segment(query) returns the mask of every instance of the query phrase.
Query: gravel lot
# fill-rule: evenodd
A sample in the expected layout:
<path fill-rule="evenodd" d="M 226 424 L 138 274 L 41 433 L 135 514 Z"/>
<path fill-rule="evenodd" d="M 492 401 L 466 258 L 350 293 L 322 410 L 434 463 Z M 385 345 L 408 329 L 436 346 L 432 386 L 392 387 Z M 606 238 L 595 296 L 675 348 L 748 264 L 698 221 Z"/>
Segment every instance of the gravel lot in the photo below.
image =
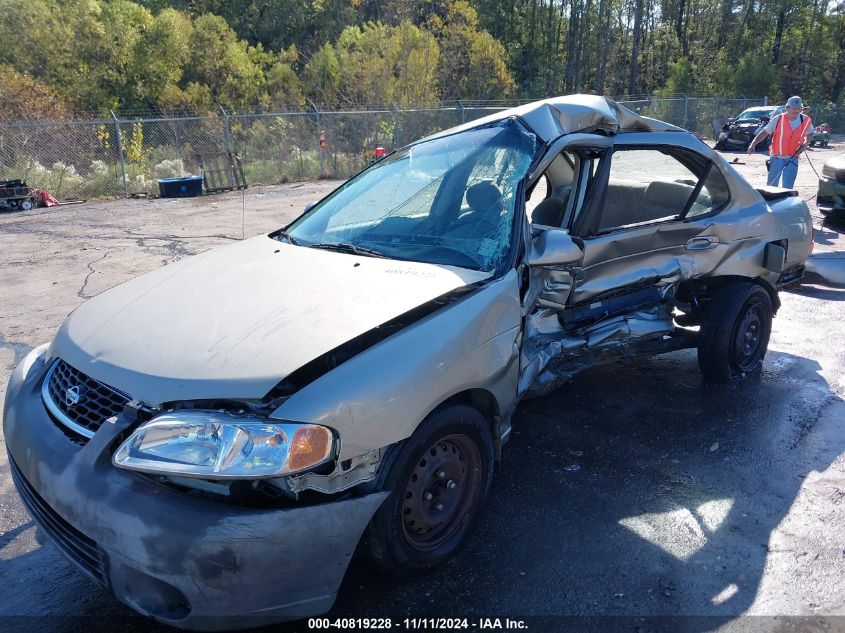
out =
<path fill-rule="evenodd" d="M 588 371 L 549 396 L 522 404 L 514 419 L 514 432 L 477 531 L 457 558 L 427 578 L 409 580 L 388 579 L 360 560 L 354 561 L 331 616 L 420 617 L 527 617 L 532 630 L 710 630 L 845 630 L 845 606 L 845 346 L 841 335 L 845 288 L 832 285 L 845 269 L 845 229 L 822 223 L 815 204 L 816 177 L 805 158 L 799 170 L 798 190 L 814 212 L 817 274 L 802 286 L 784 293 L 762 377 L 742 384 L 717 388 L 702 384 L 693 352 L 685 352 Z M 85 299 L 137 275 L 225 243 L 278 228 L 339 183 L 326 181 L 263 188 L 189 200 L 127 200 L 0 214 L 0 402 L 13 366 L 33 347 L 50 339 L 65 316 Z M 20 630 L 83 631 L 93 626 L 92 615 L 129 630 L 161 629 L 119 604 L 76 571 L 34 525 L 14 492 L 0 435 L 0 622 Z M 753 184 L 765 183 L 765 155 L 725 154 Z M 842 138 L 831 147 L 808 153 L 818 171 L 825 158 L 845 148 Z M 301 622 L 283 630 L 308 630 Z"/>

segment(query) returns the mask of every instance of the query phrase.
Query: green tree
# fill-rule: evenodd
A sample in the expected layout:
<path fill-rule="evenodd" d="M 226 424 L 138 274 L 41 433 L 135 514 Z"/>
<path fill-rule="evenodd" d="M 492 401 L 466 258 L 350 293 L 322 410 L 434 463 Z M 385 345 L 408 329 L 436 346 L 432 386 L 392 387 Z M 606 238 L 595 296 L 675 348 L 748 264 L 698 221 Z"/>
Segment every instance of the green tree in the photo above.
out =
<path fill-rule="evenodd" d="M 330 43 L 326 43 L 311 57 L 304 70 L 304 87 L 307 97 L 318 104 L 334 104 L 339 97 L 341 82 L 341 62 L 334 46 Z"/>
<path fill-rule="evenodd" d="M 263 72 L 252 56 L 254 49 L 238 37 L 222 17 L 211 14 L 204 14 L 195 20 L 189 42 L 191 52 L 188 65 L 185 71 L 185 80 L 207 86 L 213 102 L 230 108 L 241 108 L 255 104 L 265 83 Z"/>
<path fill-rule="evenodd" d="M 0 121 L 18 121 L 30 119 L 62 120 L 69 117 L 69 110 L 67 106 L 53 88 L 25 74 L 6 64 L 0 64 L 0 75 L 3 79 L 0 83 Z"/>
<path fill-rule="evenodd" d="M 735 71 L 729 75 L 729 93 L 735 95 L 764 96 L 774 97 L 779 95 L 778 81 L 779 77 L 778 69 L 767 56 L 754 52 L 749 52 L 742 56 Z"/>
<path fill-rule="evenodd" d="M 305 103 L 301 82 L 294 68 L 298 61 L 298 50 L 292 45 L 285 51 L 275 56 L 271 56 L 268 60 L 265 72 L 266 78 L 266 88 L 270 105 L 275 108 L 286 107 L 291 107 L 295 109 L 301 109 Z"/>
<path fill-rule="evenodd" d="M 695 76 L 691 62 L 687 57 L 683 57 L 677 61 L 671 64 L 669 69 L 668 76 L 665 82 L 665 87 L 654 92 L 659 96 L 663 94 L 667 95 L 680 94 L 694 94 L 697 89 Z"/>
<path fill-rule="evenodd" d="M 477 11 L 465 0 L 456 0 L 446 6 L 445 15 L 433 14 L 426 24 L 439 40 L 443 52 L 438 73 L 438 81 L 442 97 L 446 99 L 489 99 L 507 97 L 513 93 L 515 85 L 508 69 L 505 51 L 501 43 L 486 31 L 479 29 Z"/>
<path fill-rule="evenodd" d="M 164 96 L 180 90 L 178 85 L 182 79 L 185 67 L 190 59 L 190 42 L 193 26 L 189 18 L 182 13 L 173 9 L 166 9 L 155 16 L 151 24 L 145 31 L 136 48 L 132 68 L 132 75 L 137 78 L 136 90 L 139 103 L 154 107 L 162 106 L 166 101 Z"/>
<path fill-rule="evenodd" d="M 395 27 L 379 23 L 367 23 L 363 27 L 353 26 L 344 30 L 334 45 L 326 44 L 314 55 L 305 68 L 305 79 L 311 98 L 318 102 L 343 104 L 349 106 L 396 103 L 404 105 L 431 103 L 437 99 L 436 71 L 440 55 L 438 44 L 432 35 L 407 21 Z"/>

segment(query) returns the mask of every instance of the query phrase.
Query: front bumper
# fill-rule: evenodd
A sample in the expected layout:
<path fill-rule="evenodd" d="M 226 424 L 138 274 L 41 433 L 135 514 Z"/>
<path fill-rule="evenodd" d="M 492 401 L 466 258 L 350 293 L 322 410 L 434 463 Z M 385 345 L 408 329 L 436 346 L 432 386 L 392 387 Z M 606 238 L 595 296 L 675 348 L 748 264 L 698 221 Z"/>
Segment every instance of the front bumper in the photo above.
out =
<path fill-rule="evenodd" d="M 747 148 L 756 135 L 755 131 L 748 131 L 734 128 L 727 131 L 722 131 L 719 136 L 719 140 L 727 147 L 734 148 Z"/>
<path fill-rule="evenodd" d="M 817 203 L 821 211 L 825 213 L 835 212 L 840 213 L 845 212 L 845 183 L 823 177 L 819 181 L 819 185 L 817 197 Z"/>
<path fill-rule="evenodd" d="M 45 371 L 42 357 L 26 359 L 12 376 L 7 393 L 3 422 L 5 438 L 16 488 L 39 525 L 79 568 L 130 607 L 167 624 L 198 630 L 241 628 L 322 614 L 330 608 L 363 529 L 388 493 L 377 493 L 324 504 L 284 509 L 247 509 L 182 493 L 140 475 L 113 467 L 110 459 L 119 436 L 130 423 L 120 415 L 113 423 L 105 423 L 82 448 L 70 440 L 50 419 L 40 398 L 40 383 Z"/>
<path fill-rule="evenodd" d="M 737 138 L 729 136 L 724 140 L 725 146 L 730 147 L 746 148 L 749 146 L 752 139 L 748 138 Z"/>

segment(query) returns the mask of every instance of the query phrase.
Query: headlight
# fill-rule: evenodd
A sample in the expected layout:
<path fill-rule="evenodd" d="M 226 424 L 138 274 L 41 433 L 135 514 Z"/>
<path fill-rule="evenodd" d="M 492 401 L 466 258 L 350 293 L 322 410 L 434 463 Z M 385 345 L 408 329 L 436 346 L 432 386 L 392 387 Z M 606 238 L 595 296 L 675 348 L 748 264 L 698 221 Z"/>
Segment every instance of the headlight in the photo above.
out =
<path fill-rule="evenodd" d="M 119 447 L 113 458 L 114 465 L 122 468 L 157 474 L 174 474 L 212 479 L 254 479 L 278 477 L 306 470 L 327 461 L 333 455 L 334 437 L 328 428 L 316 425 L 277 422 L 255 417 L 237 417 L 224 412 L 206 411 L 179 411 L 161 415 L 142 425 Z"/>

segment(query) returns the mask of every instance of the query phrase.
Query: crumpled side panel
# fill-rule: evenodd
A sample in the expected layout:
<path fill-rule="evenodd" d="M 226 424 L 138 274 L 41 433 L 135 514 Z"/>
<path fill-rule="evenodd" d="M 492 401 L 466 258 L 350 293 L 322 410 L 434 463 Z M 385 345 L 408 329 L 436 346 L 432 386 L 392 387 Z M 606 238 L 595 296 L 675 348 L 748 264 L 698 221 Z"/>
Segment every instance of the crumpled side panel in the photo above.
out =
<path fill-rule="evenodd" d="M 575 281 L 571 267 L 550 268 L 546 267 L 530 268 L 529 290 L 523 303 L 529 310 L 538 307 L 563 310 L 572 291 Z"/>
<path fill-rule="evenodd" d="M 650 341 L 659 342 L 675 330 L 671 316 L 664 305 L 659 306 L 608 319 L 578 330 L 565 332 L 559 322 L 555 311 L 542 308 L 531 313 L 526 321 L 526 334 L 521 361 L 522 371 L 519 384 L 519 393 L 528 397 L 544 395 L 554 390 L 577 373 L 592 366 L 615 361 L 622 357 L 634 357 L 639 349 L 631 345 L 635 341 L 641 344 Z"/>

